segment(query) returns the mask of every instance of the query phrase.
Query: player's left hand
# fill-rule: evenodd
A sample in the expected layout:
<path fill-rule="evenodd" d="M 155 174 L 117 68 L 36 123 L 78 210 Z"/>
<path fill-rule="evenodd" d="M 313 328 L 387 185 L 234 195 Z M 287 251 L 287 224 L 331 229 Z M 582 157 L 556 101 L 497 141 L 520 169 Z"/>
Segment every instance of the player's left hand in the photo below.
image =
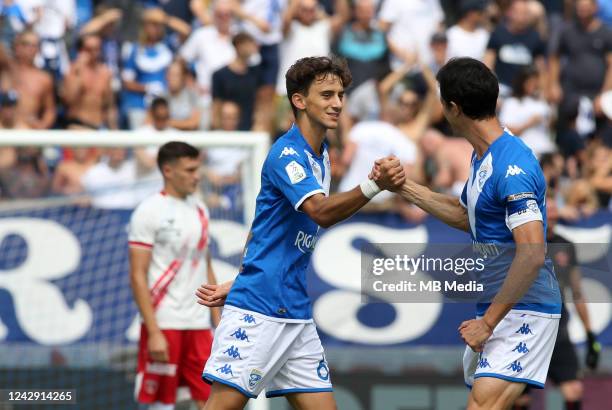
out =
<path fill-rule="evenodd" d="M 219 285 L 215 284 L 210 284 L 206 283 L 201 285 L 196 291 L 197 303 L 209 307 L 219 307 L 225 305 L 225 300 L 233 283 L 234 282 L 230 281 Z"/>
<path fill-rule="evenodd" d="M 492 334 L 492 329 L 487 325 L 483 319 L 471 319 L 463 322 L 458 329 L 463 340 L 474 352 L 482 352 L 485 343 Z"/>
<path fill-rule="evenodd" d="M 376 160 L 373 168 L 369 176 L 370 178 L 374 180 L 381 189 L 392 191 L 396 191 L 402 187 L 406 179 L 406 175 L 403 167 L 400 162 L 396 157 L 391 155 L 391 156 Z"/>

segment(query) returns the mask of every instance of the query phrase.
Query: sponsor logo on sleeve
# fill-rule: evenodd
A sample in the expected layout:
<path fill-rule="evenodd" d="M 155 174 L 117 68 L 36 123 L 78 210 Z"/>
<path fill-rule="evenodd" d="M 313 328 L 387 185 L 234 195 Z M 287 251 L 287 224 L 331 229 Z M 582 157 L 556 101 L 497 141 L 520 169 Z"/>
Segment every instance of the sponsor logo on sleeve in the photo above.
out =
<path fill-rule="evenodd" d="M 304 169 L 300 164 L 295 161 L 291 161 L 285 168 L 286 171 L 292 184 L 295 184 L 305 179 L 306 177 L 306 173 Z"/>
<path fill-rule="evenodd" d="M 530 192 L 521 192 L 523 193 L 512 194 L 507 197 L 507 201 L 510 202 L 519 201 L 525 199 L 535 199 L 536 197 L 534 193 Z"/>

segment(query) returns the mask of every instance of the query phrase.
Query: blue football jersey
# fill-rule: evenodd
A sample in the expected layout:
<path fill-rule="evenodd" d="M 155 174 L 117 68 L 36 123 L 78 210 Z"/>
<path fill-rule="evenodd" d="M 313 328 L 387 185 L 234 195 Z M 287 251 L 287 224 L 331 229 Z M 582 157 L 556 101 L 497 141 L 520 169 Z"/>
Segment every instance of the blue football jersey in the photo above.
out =
<path fill-rule="evenodd" d="M 477 315 L 483 315 L 492 299 L 502 286 L 514 255 L 514 242 L 512 230 L 525 223 L 532 221 L 541 221 L 546 233 L 546 209 L 545 205 L 546 183 L 537 159 L 531 150 L 518 138 L 505 131 L 504 134 L 492 143 L 480 159 L 472 155 L 470 175 L 461 195 L 460 202 L 467 209 L 470 228 L 470 234 L 476 249 L 486 255 L 485 269 L 478 279 L 485 286 L 485 292 L 477 307 Z M 534 282 L 520 301 L 512 309 L 532 311 L 556 315 L 561 313 L 561 296 L 551 260 L 547 257 Z"/>
<path fill-rule="evenodd" d="M 226 300 L 225 304 L 257 312 L 284 321 L 312 321 L 312 310 L 306 287 L 306 272 L 318 235 L 319 227 L 309 216 L 298 209 L 307 198 L 318 193 L 329 195 L 330 176 L 330 163 L 326 145 L 322 147 L 322 155 L 318 156 L 307 143 L 295 124 L 289 131 L 274 143 L 264 163 L 261 175 L 261 187 L 256 204 L 256 213 L 251 230 L 251 238 L 246 246 L 242 267 Z"/>

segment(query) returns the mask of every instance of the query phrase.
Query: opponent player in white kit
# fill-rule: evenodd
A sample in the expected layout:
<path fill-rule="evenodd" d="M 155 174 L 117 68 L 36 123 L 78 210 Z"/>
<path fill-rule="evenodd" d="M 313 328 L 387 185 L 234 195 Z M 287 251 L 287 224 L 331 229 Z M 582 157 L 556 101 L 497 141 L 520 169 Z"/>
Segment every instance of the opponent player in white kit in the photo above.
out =
<path fill-rule="evenodd" d="M 178 385 L 186 385 L 198 407 L 203 409 L 211 388 L 201 380 L 201 368 L 209 356 L 212 343 L 211 321 L 216 324 L 219 318 L 218 308 L 204 309 L 193 303 L 193 292 L 204 280 L 212 284 L 216 283 L 208 249 L 209 237 L 209 216 L 207 208 L 194 194 L 199 180 L 199 151 L 191 145 L 181 142 L 168 142 L 158 150 L 157 162 L 164 179 L 164 190 L 144 200 L 136 209 L 131 218 L 129 230 L 130 277 L 135 299 L 143 320 L 139 345 L 138 370 L 136 381 L 136 398 L 139 403 L 149 404 L 149 410 L 164 410 L 174 408 Z"/>
<path fill-rule="evenodd" d="M 556 338 L 561 310 L 560 292 L 551 261 L 545 257 L 546 210 L 545 205 L 546 184 L 537 160 L 530 149 L 517 137 L 510 134 L 501 127 L 495 115 L 499 87 L 495 75 L 481 62 L 467 57 L 450 60 L 437 74 L 444 113 L 456 135 L 467 139 L 473 146 L 470 176 L 460 198 L 439 194 L 408 180 L 399 192 L 401 196 L 451 226 L 469 232 L 476 249 L 491 251 L 486 258 L 484 275 L 480 278 L 486 293 L 477 305 L 476 319 L 464 321 L 458 329 L 467 346 L 464 357 L 465 382 L 471 389 L 467 409 L 509 409 L 527 384 L 543 388 Z M 378 176 L 376 167 L 372 177 Z"/>
<path fill-rule="evenodd" d="M 329 371 L 322 346 L 313 322 L 311 304 L 306 291 L 306 270 L 321 226 L 325 228 L 349 217 L 363 206 L 382 189 L 396 190 L 406 178 L 398 159 L 386 158 L 384 162 L 386 168 L 377 184 L 368 179 L 350 191 L 329 196 L 330 165 L 325 138 L 326 131 L 337 127 L 343 103 L 344 90 L 350 83 L 350 74 L 344 63 L 325 57 L 311 57 L 299 60 L 287 71 L 286 78 L 288 96 L 296 118 L 296 124 L 272 146 L 262 169 L 262 185 L 257 199 L 256 212 L 240 272 L 227 295 L 227 287 L 208 286 L 199 290 L 200 303 L 211 306 L 225 303 L 222 319 L 216 331 L 211 356 L 204 369 L 203 378 L 213 384 L 206 410 L 242 409 L 250 398 L 254 398 L 265 388 L 268 397 L 285 395 L 293 408 L 305 410 L 331 410 L 336 408 Z"/>

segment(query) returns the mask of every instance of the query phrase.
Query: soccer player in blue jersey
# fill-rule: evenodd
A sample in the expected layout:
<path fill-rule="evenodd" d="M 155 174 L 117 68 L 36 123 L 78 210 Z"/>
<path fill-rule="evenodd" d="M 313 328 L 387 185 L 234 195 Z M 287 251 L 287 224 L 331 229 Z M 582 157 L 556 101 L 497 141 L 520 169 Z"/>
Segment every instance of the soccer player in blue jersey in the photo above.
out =
<path fill-rule="evenodd" d="M 469 232 L 476 249 L 494 251 L 487 258 L 485 274 L 480 278 L 487 294 L 477 305 L 476 319 L 464 321 L 458 329 L 467 346 L 464 356 L 465 383 L 471 388 L 467 409 L 508 409 L 528 384 L 541 389 L 544 385 L 557 333 L 561 309 L 560 292 L 551 261 L 545 257 L 546 210 L 545 205 L 545 181 L 537 160 L 531 150 L 517 137 L 504 130 L 495 115 L 499 86 L 495 75 L 481 62 L 468 58 L 451 59 L 437 74 L 444 113 L 455 134 L 468 140 L 473 147 L 470 176 L 460 198 L 437 193 L 408 180 L 399 192 L 402 197 L 453 227 Z M 374 179 L 386 165 L 382 164 L 373 170 Z"/>
<path fill-rule="evenodd" d="M 326 57 L 309 57 L 297 61 L 286 73 L 286 82 L 288 95 L 297 123 L 272 146 L 263 166 L 260 191 L 257 200 L 255 217 L 245 249 L 242 266 L 233 285 L 201 287 L 198 291 L 199 303 L 209 306 L 225 305 L 221 321 L 216 330 L 211 355 L 205 366 L 203 379 L 212 384 L 211 394 L 206 406 L 208 410 L 242 409 L 250 398 L 255 398 L 265 388 L 267 397 L 285 396 L 294 408 L 302 410 L 336 410 L 328 366 L 312 317 L 311 304 L 306 291 L 306 270 L 321 227 L 328 227 L 351 216 L 382 189 L 398 190 L 405 182 L 405 174 L 398 160 L 392 157 L 381 160 L 384 168 L 377 182 L 368 179 L 350 191 L 329 196 L 330 162 L 325 141 L 326 131 L 337 127 L 343 104 L 344 90 L 352 80 L 344 62 Z"/>

